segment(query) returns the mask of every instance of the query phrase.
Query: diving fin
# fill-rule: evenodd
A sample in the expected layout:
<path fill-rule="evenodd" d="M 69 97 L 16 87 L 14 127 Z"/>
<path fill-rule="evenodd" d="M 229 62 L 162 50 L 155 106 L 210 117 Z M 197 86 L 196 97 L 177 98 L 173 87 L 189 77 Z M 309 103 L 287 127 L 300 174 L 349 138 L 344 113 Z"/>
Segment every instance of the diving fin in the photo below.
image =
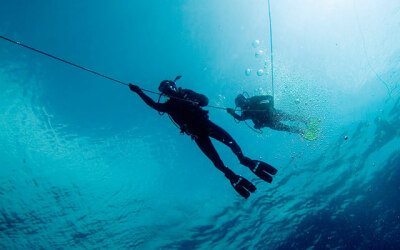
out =
<path fill-rule="evenodd" d="M 245 167 L 246 166 L 255 174 L 260 178 L 265 181 L 269 183 L 273 182 L 272 181 L 272 176 L 270 175 L 274 175 L 277 173 L 277 169 L 276 169 L 270 165 L 264 162 L 256 160 L 250 160 L 250 159 L 244 162 Z"/>
<path fill-rule="evenodd" d="M 231 183 L 231 184 L 236 191 L 238 193 L 243 197 L 247 199 L 250 195 L 250 193 L 252 193 L 256 191 L 256 188 L 251 182 L 244 178 L 238 175 L 234 174 L 230 176 L 229 175 L 229 179 Z"/>
<path fill-rule="evenodd" d="M 316 118 L 311 118 L 306 128 L 304 133 L 302 135 L 303 138 L 310 141 L 313 141 L 317 139 L 319 134 L 319 126 L 321 122 L 321 120 Z"/>

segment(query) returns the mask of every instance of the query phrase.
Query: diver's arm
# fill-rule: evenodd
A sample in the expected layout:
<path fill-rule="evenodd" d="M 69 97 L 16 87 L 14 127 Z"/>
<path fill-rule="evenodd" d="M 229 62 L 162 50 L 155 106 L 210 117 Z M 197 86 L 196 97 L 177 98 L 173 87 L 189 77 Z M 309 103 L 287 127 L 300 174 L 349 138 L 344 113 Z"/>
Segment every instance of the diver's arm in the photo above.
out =
<path fill-rule="evenodd" d="M 160 112 L 166 112 L 165 107 L 165 105 L 161 103 L 157 103 L 145 94 L 144 93 L 138 86 L 131 84 L 129 84 L 129 86 L 131 90 L 139 95 L 147 105 L 156 110 Z"/>
<path fill-rule="evenodd" d="M 236 114 L 234 110 L 230 108 L 227 108 L 227 112 L 230 114 L 236 119 L 240 121 L 243 121 L 247 119 L 243 116 L 239 116 L 241 115 Z"/>
<path fill-rule="evenodd" d="M 240 121 L 242 121 L 246 120 L 244 117 L 239 115 L 235 113 L 230 114 L 236 119 Z"/>

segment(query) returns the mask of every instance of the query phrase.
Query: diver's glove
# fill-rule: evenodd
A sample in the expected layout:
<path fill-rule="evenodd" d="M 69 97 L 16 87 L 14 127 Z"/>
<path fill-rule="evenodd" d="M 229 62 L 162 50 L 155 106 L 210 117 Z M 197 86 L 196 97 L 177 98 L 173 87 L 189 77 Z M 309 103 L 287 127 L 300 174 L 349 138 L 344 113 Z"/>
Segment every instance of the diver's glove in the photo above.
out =
<path fill-rule="evenodd" d="M 255 191 L 256 191 L 256 187 L 249 181 L 243 177 L 237 175 L 230 170 L 228 170 L 225 174 L 226 177 L 230 180 L 231 184 L 236 191 L 238 193 L 243 197 L 247 199 L 250 195 L 250 191 L 251 193 Z"/>
<path fill-rule="evenodd" d="M 137 93 L 141 91 L 140 87 L 136 85 L 132 84 L 129 84 L 129 86 L 130 90 Z"/>
<path fill-rule="evenodd" d="M 234 110 L 235 109 L 229 108 L 226 109 L 229 114 L 233 115 L 235 113 Z"/>

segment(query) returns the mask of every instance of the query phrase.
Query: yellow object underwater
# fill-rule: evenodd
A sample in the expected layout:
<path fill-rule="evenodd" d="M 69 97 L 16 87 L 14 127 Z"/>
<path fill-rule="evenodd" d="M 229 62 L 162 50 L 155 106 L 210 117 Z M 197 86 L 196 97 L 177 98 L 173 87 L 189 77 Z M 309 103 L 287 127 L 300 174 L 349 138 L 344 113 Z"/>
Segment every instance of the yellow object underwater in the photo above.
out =
<path fill-rule="evenodd" d="M 321 122 L 321 120 L 316 118 L 311 118 L 305 130 L 305 133 L 301 136 L 305 139 L 311 141 L 313 141 L 317 139 L 319 134 L 319 126 Z"/>

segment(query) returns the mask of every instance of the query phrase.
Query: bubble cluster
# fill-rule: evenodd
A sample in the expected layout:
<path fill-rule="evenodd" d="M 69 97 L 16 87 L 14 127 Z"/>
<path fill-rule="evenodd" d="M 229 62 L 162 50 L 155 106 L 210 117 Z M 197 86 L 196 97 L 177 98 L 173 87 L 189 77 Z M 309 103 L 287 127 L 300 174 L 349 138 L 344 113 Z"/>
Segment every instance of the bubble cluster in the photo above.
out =
<path fill-rule="evenodd" d="M 250 76 L 253 70 L 257 75 L 258 76 L 262 76 L 266 74 L 268 67 L 268 63 L 265 59 L 263 68 L 259 69 L 254 69 L 248 68 L 245 70 L 245 74 L 246 76 Z M 264 50 L 260 49 L 260 40 L 254 40 L 252 43 L 253 48 L 257 49 L 256 50 L 255 55 L 256 58 L 264 58 L 265 53 Z"/>

